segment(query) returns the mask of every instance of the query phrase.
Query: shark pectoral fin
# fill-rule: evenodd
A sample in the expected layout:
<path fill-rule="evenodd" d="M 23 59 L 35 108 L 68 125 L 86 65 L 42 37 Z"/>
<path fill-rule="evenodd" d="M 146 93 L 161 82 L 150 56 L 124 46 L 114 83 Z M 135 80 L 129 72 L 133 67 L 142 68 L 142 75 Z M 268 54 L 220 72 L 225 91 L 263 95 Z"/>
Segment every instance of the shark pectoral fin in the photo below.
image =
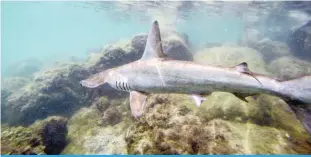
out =
<path fill-rule="evenodd" d="M 152 24 L 152 26 L 147 38 L 147 41 L 143 55 L 141 59 L 141 60 L 145 60 L 153 58 L 165 58 L 167 57 L 163 52 L 161 37 L 160 32 L 159 25 L 157 21 L 154 21 Z"/>
<path fill-rule="evenodd" d="M 131 91 L 130 94 L 130 104 L 132 115 L 136 118 L 140 117 L 143 114 L 147 99 L 147 95 L 141 92 L 135 91 Z"/>
<path fill-rule="evenodd" d="M 88 78 L 84 80 L 80 81 L 80 85 L 86 87 L 91 88 L 95 88 L 105 83 L 107 78 L 107 75 L 108 71 L 104 71 L 100 72 L 91 76 Z"/>
<path fill-rule="evenodd" d="M 200 106 L 203 102 L 204 101 L 207 99 L 201 96 L 202 95 L 193 94 L 191 95 L 194 100 L 196 104 L 196 106 L 200 107 Z"/>

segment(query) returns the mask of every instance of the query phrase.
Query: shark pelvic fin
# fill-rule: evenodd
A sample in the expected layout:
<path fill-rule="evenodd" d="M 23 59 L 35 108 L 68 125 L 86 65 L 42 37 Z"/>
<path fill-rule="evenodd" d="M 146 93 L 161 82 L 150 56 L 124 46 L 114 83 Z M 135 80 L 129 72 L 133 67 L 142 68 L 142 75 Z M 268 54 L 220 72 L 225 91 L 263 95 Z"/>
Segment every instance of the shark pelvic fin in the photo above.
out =
<path fill-rule="evenodd" d="M 159 26 L 158 22 L 156 21 L 155 20 L 152 24 L 152 26 L 147 38 L 147 40 L 144 52 L 142 57 L 141 60 L 144 60 L 154 58 L 165 58 L 167 57 L 163 52 L 161 37 Z"/>
<path fill-rule="evenodd" d="M 241 73 L 247 74 L 251 76 L 255 79 L 262 85 L 262 83 L 254 76 L 255 74 L 248 68 L 248 64 L 245 62 L 243 62 L 241 63 L 236 66 L 235 67 L 236 71 L 240 72 Z"/>
<path fill-rule="evenodd" d="M 233 93 L 233 95 L 234 95 L 241 100 L 247 103 L 249 101 L 245 99 L 247 98 L 245 97 L 251 96 L 253 95 L 245 94 L 237 93 Z"/>
<path fill-rule="evenodd" d="M 204 101 L 207 99 L 201 96 L 202 95 L 193 94 L 191 95 L 194 100 L 196 104 L 196 106 L 200 107 L 200 106 L 203 102 Z"/>
<path fill-rule="evenodd" d="M 147 99 L 147 95 L 141 92 L 135 91 L 131 91 L 130 94 L 130 106 L 132 114 L 135 118 L 137 118 L 141 116 L 143 114 L 145 107 Z"/>
<path fill-rule="evenodd" d="M 106 70 L 95 74 L 84 80 L 80 81 L 80 85 L 88 88 L 95 88 L 105 83 L 108 77 L 108 71 Z"/>

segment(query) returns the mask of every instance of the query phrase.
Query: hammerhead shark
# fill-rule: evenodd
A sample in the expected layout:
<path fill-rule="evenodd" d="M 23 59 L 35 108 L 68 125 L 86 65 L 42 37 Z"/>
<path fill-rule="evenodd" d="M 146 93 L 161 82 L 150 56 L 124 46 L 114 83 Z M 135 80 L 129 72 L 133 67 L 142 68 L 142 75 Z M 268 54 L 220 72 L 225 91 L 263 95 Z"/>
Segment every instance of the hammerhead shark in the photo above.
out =
<path fill-rule="evenodd" d="M 95 88 L 105 83 L 118 90 L 126 91 L 130 93 L 130 107 L 133 116 L 137 118 L 143 114 L 146 104 L 147 98 L 149 93 L 179 93 L 192 95 L 198 107 L 205 99 L 202 95 L 207 95 L 214 91 L 222 91 L 232 93 L 241 99 L 247 101 L 244 97 L 253 96 L 262 93 L 270 94 L 278 96 L 289 102 L 302 102 L 300 103 L 290 103 L 290 106 L 294 111 L 307 129 L 309 133 L 311 132 L 310 105 L 305 104 L 311 104 L 311 75 L 291 80 L 282 81 L 262 75 L 256 74 L 249 70 L 247 63 L 244 62 L 233 67 L 218 67 L 203 65 L 189 61 L 174 60 L 168 57 L 163 51 L 159 25 L 155 20 L 148 35 L 144 52 L 141 59 L 115 68 L 108 69 L 93 75 L 79 83 L 83 86 L 90 88 Z"/>

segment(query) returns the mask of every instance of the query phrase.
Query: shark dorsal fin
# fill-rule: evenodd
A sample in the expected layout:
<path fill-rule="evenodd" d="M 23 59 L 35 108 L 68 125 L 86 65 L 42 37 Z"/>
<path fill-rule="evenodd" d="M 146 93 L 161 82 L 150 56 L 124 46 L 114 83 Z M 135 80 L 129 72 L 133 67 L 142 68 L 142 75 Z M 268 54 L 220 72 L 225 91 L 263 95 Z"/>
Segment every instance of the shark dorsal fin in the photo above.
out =
<path fill-rule="evenodd" d="M 158 22 L 156 21 L 155 20 L 152 24 L 152 26 L 147 38 L 147 40 L 144 52 L 142 57 L 141 60 L 144 60 L 154 58 L 165 58 L 166 56 L 163 52 L 161 37 L 159 26 Z"/>
<path fill-rule="evenodd" d="M 240 72 L 241 73 L 247 74 L 251 76 L 255 79 L 262 85 L 262 83 L 257 79 L 252 71 L 248 68 L 248 64 L 245 62 L 243 62 L 241 63 L 236 66 L 235 67 L 236 71 Z"/>

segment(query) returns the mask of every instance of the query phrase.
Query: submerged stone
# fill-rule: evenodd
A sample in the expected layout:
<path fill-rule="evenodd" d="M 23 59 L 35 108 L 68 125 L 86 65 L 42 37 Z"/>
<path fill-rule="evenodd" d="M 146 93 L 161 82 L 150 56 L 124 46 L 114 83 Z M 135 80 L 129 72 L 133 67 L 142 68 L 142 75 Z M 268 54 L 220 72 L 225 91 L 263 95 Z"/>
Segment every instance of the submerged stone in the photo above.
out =
<path fill-rule="evenodd" d="M 66 118 L 60 117 L 50 117 L 42 121 L 38 121 L 34 124 L 28 127 L 24 127 L 20 126 L 16 127 L 11 127 L 4 125 L 1 126 L 1 154 L 16 154 L 23 155 L 46 154 L 58 154 L 62 151 L 66 144 L 67 128 L 67 122 Z"/>

